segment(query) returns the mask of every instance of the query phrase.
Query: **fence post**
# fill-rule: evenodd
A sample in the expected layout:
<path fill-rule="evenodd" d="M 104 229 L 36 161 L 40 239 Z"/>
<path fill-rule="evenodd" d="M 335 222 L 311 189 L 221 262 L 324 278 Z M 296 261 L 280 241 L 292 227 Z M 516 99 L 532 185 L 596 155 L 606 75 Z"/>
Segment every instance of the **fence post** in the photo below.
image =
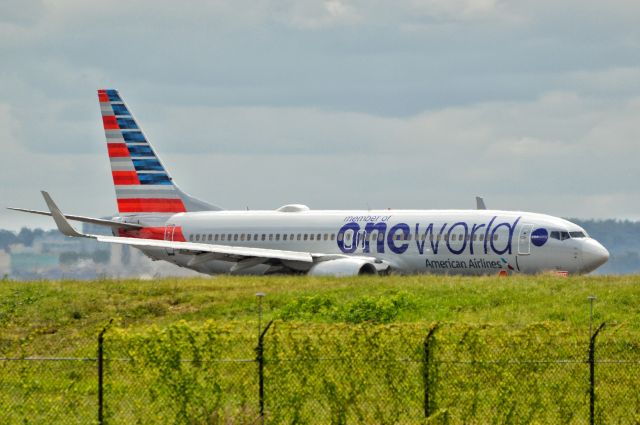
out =
<path fill-rule="evenodd" d="M 595 344 L 596 338 L 598 334 L 602 329 L 605 325 L 604 321 L 590 337 L 589 352 L 590 381 L 590 425 L 595 425 Z"/>
<path fill-rule="evenodd" d="M 430 416 L 430 391 L 431 393 L 429 371 L 431 343 L 432 338 L 438 326 L 438 323 L 429 330 L 429 331 L 424 341 L 423 346 L 423 372 L 424 394 L 424 413 L 426 419 Z"/>
<path fill-rule="evenodd" d="M 259 336 L 258 343 L 256 350 L 256 360 L 258 364 L 259 390 L 259 414 L 262 424 L 264 424 L 264 338 L 266 334 L 273 322 L 273 320 L 271 320 Z"/>
<path fill-rule="evenodd" d="M 104 421 L 103 398 L 103 377 L 104 371 L 103 367 L 104 355 L 103 356 L 104 335 L 110 325 L 114 321 L 111 319 L 108 323 L 100 332 L 98 336 L 98 353 L 97 357 L 98 373 L 98 424 L 103 425 Z"/>

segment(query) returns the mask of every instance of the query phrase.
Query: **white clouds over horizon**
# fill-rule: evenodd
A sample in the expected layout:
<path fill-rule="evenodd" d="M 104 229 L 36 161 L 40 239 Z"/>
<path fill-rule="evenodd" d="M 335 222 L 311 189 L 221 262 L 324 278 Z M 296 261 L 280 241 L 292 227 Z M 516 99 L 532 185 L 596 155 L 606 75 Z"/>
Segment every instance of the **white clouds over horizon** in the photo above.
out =
<path fill-rule="evenodd" d="M 95 91 L 106 86 L 118 88 L 183 189 L 229 208 L 274 208 L 286 202 L 307 202 L 313 208 L 448 208 L 472 207 L 474 194 L 485 195 L 489 206 L 538 211 L 562 216 L 640 218 L 637 159 L 640 155 L 640 31 L 637 25 L 640 3 L 622 0 L 607 2 L 569 0 L 565 2 L 480 0 L 370 1 L 222 1 L 151 2 L 5 1 L 0 6 L 0 142 L 3 148 L 0 196 L 6 206 L 39 207 L 39 189 L 50 189 L 67 211 L 90 215 L 112 214 L 114 204 Z M 22 223 L 37 224 L 32 219 L 1 211 L 0 227 L 16 228 Z"/>

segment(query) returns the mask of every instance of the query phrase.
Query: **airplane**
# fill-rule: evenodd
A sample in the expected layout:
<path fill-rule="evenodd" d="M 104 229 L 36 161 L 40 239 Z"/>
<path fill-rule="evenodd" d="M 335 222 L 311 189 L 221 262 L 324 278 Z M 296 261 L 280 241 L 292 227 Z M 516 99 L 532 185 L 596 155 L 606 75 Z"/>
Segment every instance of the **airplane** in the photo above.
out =
<path fill-rule="evenodd" d="M 552 271 L 575 274 L 589 273 L 608 261 L 609 252 L 580 226 L 561 218 L 536 213 L 487 209 L 483 199 L 478 197 L 476 210 L 313 210 L 302 204 L 287 204 L 275 210 L 239 211 L 226 210 L 186 194 L 176 184 L 116 89 L 97 90 L 117 201 L 118 215 L 107 219 L 64 214 L 46 191 L 42 193 L 49 211 L 9 208 L 18 211 L 51 216 L 59 229 L 65 236 L 91 238 L 101 242 L 128 245 L 139 249 L 152 260 L 162 260 L 206 274 L 296 274 L 341 276 L 432 273 L 457 275 L 530 274 Z M 79 232 L 70 224 L 70 220 L 110 227 L 113 236 L 85 234 Z"/>

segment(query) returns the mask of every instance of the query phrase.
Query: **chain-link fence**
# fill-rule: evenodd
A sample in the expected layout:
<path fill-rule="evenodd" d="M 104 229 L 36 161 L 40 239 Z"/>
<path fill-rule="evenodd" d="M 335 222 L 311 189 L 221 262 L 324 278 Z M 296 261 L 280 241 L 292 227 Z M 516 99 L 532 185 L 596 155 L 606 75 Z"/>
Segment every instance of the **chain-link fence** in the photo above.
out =
<path fill-rule="evenodd" d="M 572 424 L 640 422 L 640 341 L 638 333 L 617 325 L 598 329 L 592 335 L 551 324 L 538 324 L 516 329 L 512 327 L 445 324 L 362 325 L 271 323 L 257 339 L 254 328 L 210 322 L 194 326 L 184 323 L 132 333 L 122 329 L 108 330 L 96 359 L 0 359 L 0 423 L 151 423 L 207 424 L 288 423 L 333 424 L 354 423 L 407 424 L 430 423 L 546 423 Z"/>
<path fill-rule="evenodd" d="M 96 358 L 0 358 L 0 424 L 91 424 L 97 421 L 97 405 Z"/>

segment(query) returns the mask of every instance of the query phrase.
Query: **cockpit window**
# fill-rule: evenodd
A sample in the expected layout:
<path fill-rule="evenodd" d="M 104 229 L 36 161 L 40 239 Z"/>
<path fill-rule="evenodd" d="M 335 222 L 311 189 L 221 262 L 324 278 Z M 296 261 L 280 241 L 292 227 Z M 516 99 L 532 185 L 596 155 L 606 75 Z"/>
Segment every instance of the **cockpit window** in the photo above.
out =
<path fill-rule="evenodd" d="M 569 232 L 572 239 L 573 238 L 585 238 L 586 236 L 584 232 L 580 231 L 572 231 L 574 232 Z"/>
<path fill-rule="evenodd" d="M 554 231 L 550 232 L 550 237 L 554 239 L 561 240 L 565 240 L 570 238 L 570 234 L 569 232 L 561 231 Z M 581 232 L 574 232 L 577 233 L 583 233 Z"/>

